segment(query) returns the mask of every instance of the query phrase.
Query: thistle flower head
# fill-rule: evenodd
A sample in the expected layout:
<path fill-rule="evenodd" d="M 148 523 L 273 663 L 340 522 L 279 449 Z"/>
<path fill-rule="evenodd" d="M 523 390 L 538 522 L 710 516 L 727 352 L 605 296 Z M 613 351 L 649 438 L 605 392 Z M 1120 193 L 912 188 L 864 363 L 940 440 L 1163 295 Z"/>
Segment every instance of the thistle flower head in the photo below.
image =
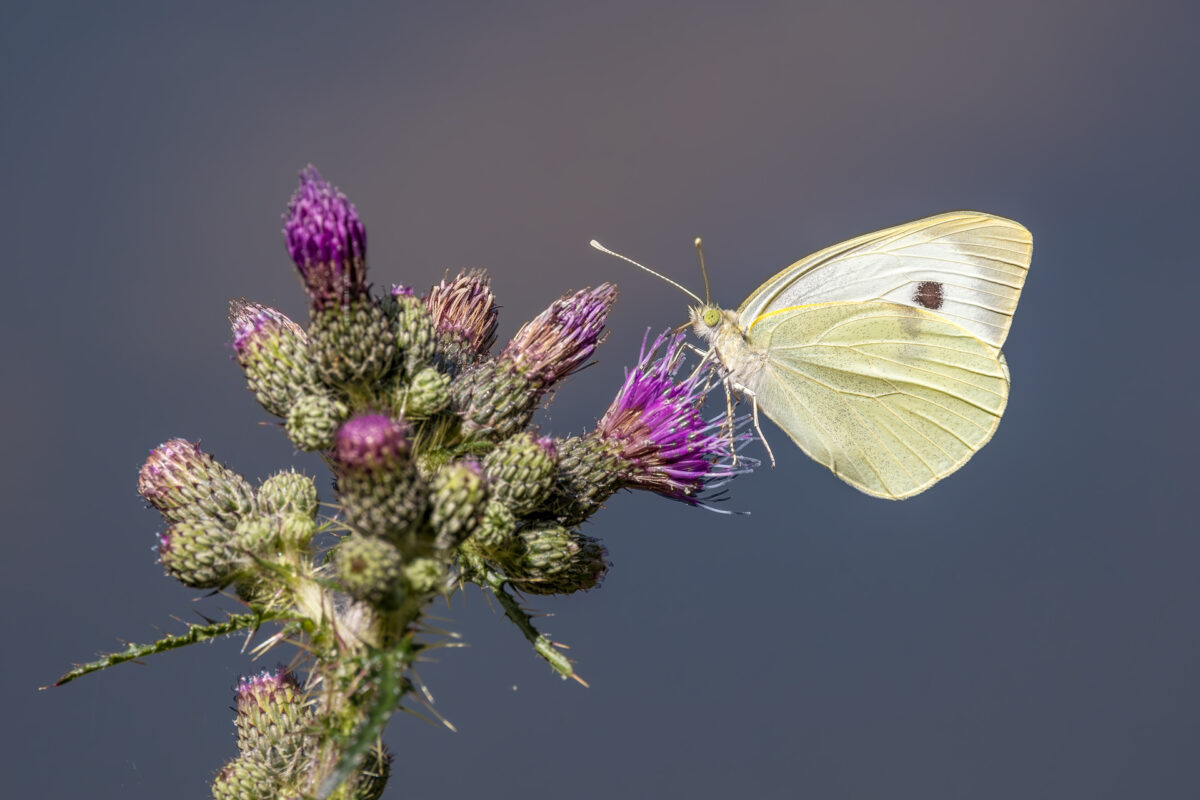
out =
<path fill-rule="evenodd" d="M 279 775 L 295 762 L 297 753 L 303 743 L 303 734 L 312 721 L 312 709 L 307 706 L 302 688 L 294 676 L 283 666 L 240 679 L 235 691 L 236 703 L 235 725 L 238 731 L 238 747 L 242 756 L 256 758 L 271 767 Z"/>
<path fill-rule="evenodd" d="M 289 204 L 283 231 L 287 248 L 302 277 L 314 309 L 319 310 L 345 304 L 366 292 L 365 275 L 366 239 L 365 228 L 354 206 L 346 197 L 321 177 L 315 167 L 310 165 L 300 172 L 299 185 Z"/>
<path fill-rule="evenodd" d="M 435 547 L 442 550 L 455 546 L 468 537 L 476 529 L 483 515 L 483 508 L 488 495 L 488 487 L 483 468 L 477 460 L 467 458 L 445 465 L 432 480 L 430 485 L 431 499 L 430 523 L 435 533 Z"/>
<path fill-rule="evenodd" d="M 200 471 L 200 466 L 208 456 L 200 450 L 199 445 L 181 438 L 174 438 L 153 449 L 139 472 L 138 481 L 138 492 L 149 502 L 158 508 L 158 501 L 168 498 L 177 488 L 180 483 L 191 482 L 192 475 Z"/>
<path fill-rule="evenodd" d="M 593 589 L 600 583 L 609 566 L 606 550 L 598 540 L 553 524 L 525 528 L 512 542 L 508 551 L 497 556 L 510 580 L 524 592 L 541 595 L 568 594 Z"/>
<path fill-rule="evenodd" d="M 392 292 L 393 329 L 396 349 L 402 354 L 401 363 L 404 372 L 411 377 L 426 367 L 432 365 L 439 350 L 439 338 L 436 325 L 424 298 L 418 297 L 410 287 L 395 285 Z"/>
<path fill-rule="evenodd" d="M 282 335 L 294 337 L 304 344 L 308 341 L 304 329 L 281 312 L 268 306 L 242 300 L 230 301 L 229 319 L 233 335 L 233 347 L 240 363 L 244 365 L 250 352 L 268 346 Z"/>
<path fill-rule="evenodd" d="M 161 444 L 150 453 L 139 472 L 138 492 L 170 522 L 203 518 L 215 519 L 232 529 L 242 517 L 253 510 L 255 505 L 253 491 L 244 478 L 216 461 L 211 455 L 202 451 L 197 444 L 177 437 Z"/>
<path fill-rule="evenodd" d="M 410 456 L 410 427 L 406 422 L 377 413 L 366 413 L 352 418 L 338 429 L 334 447 L 334 470 L 337 476 L 337 490 L 347 521 L 353 529 L 366 535 L 387 538 L 399 546 L 408 547 L 408 535 L 423 518 L 427 507 L 428 492 Z"/>
<path fill-rule="evenodd" d="M 189 587 L 198 588 L 220 588 L 232 582 L 245 565 L 241 547 L 234 532 L 214 519 L 203 518 L 173 522 L 158 538 L 157 554 L 167 573 Z"/>
<path fill-rule="evenodd" d="M 468 364 L 489 351 L 495 340 L 498 312 L 495 296 L 491 290 L 490 280 L 483 270 L 464 270 L 451 281 L 443 280 L 431 289 L 426 304 L 448 357 L 458 365 Z"/>
<path fill-rule="evenodd" d="M 400 582 L 404 561 L 402 554 L 394 545 L 383 539 L 352 534 L 341 540 L 335 563 L 336 574 L 342 585 L 351 596 L 377 606 L 393 607 L 399 598 Z"/>
<path fill-rule="evenodd" d="M 533 432 L 525 431 L 506 439 L 487 455 L 484 461 L 484 467 L 491 491 L 491 497 L 509 507 L 512 512 L 519 516 L 535 512 L 554 488 L 557 469 L 557 450 L 553 441 L 546 437 L 537 437 Z"/>
<path fill-rule="evenodd" d="M 521 328 L 506 348 L 502 357 L 512 362 L 522 374 L 548 385 L 564 378 L 583 366 L 603 339 L 602 332 L 607 316 L 617 296 L 617 287 L 611 284 L 604 283 L 592 289 L 586 289 L 563 297 Z"/>
<path fill-rule="evenodd" d="M 638 365 L 629 371 L 622 387 L 597 426 L 596 435 L 613 446 L 615 454 L 626 467 L 625 483 L 632 488 L 645 488 L 676 499 L 692 500 L 713 482 L 748 470 L 755 463 L 745 459 L 736 467 L 729 462 L 734 448 L 747 437 L 736 435 L 731 438 L 727 425 L 744 423 L 723 416 L 707 421 L 699 414 L 704 397 L 711 386 L 708 370 L 700 370 L 680 382 L 674 377 L 684 354 L 683 335 L 669 336 L 659 335 L 647 350 L 644 344 Z"/>
<path fill-rule="evenodd" d="M 406 460 L 409 450 L 409 425 L 381 414 L 370 413 L 357 416 L 349 420 L 340 427 L 335 438 L 335 455 L 338 462 L 345 468 L 372 472 L 389 470 Z"/>
<path fill-rule="evenodd" d="M 349 414 L 349 407 L 335 396 L 318 391 L 299 395 L 289 408 L 285 426 L 288 436 L 299 449 L 310 452 L 326 451 L 332 449 L 338 426 Z"/>
<path fill-rule="evenodd" d="M 296 400 L 310 384 L 310 368 L 308 356 L 309 338 L 304 330 L 282 313 L 270 307 L 240 299 L 230 301 L 229 318 L 233 334 L 233 345 L 235 356 L 245 375 L 248 387 L 267 411 L 279 417 L 285 417 Z"/>
<path fill-rule="evenodd" d="M 318 496 L 316 486 L 312 478 L 291 470 L 285 470 L 272 475 L 261 483 L 256 494 L 261 509 L 267 514 L 297 514 L 314 520 L 318 512 Z"/>
<path fill-rule="evenodd" d="M 280 778 L 276 775 L 272 765 L 265 763 L 256 753 L 231 759 L 217 774 L 212 785 L 212 795 L 215 800 L 240 800 L 244 798 L 272 797 L 277 796 L 280 790 Z"/>
<path fill-rule="evenodd" d="M 235 691 L 236 702 L 239 713 L 245 713 L 254 708 L 264 708 L 280 701 L 291 702 L 300 692 L 300 686 L 294 675 L 283 666 L 267 669 L 253 675 L 245 676 L 238 681 Z"/>

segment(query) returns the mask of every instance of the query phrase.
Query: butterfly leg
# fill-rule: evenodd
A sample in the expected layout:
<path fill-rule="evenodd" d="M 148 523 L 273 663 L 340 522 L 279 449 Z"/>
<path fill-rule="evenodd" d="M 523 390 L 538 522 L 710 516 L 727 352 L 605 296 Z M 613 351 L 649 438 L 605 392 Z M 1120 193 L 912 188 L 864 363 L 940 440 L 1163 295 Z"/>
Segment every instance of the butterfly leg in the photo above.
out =
<path fill-rule="evenodd" d="M 752 404 L 752 418 L 756 431 L 766 450 L 770 459 L 772 468 L 776 465 L 774 456 L 769 444 L 761 429 L 756 394 L 740 384 L 734 384 L 726 377 L 722 381 L 727 407 L 727 426 L 732 465 L 736 466 L 739 460 L 734 435 L 734 407 L 733 392 L 749 398 Z M 702 358 L 693 373 L 693 378 L 713 356 L 713 349 L 703 350 L 685 341 L 685 346 Z"/>
<path fill-rule="evenodd" d="M 689 343 L 684 342 L 684 346 L 702 358 L 690 375 L 688 380 L 691 380 L 701 373 L 708 362 L 712 360 L 712 350 L 703 350 Z"/>
<path fill-rule="evenodd" d="M 770 459 L 772 468 L 776 466 L 776 462 L 768 441 L 762 431 L 760 426 L 758 405 L 756 395 L 750 395 L 752 402 L 753 421 L 757 433 L 767 452 Z"/>
<path fill-rule="evenodd" d="M 777 465 L 770 445 L 762 431 L 759 418 L 759 411 L 756 394 L 754 392 L 743 386 L 735 384 L 734 389 L 740 394 L 750 399 L 752 404 L 752 418 L 754 426 L 760 440 L 764 446 L 770 459 L 772 469 Z M 729 392 L 729 383 L 727 380 L 726 385 L 726 393 L 728 398 Z"/>
<path fill-rule="evenodd" d="M 731 455 L 731 465 L 736 466 L 738 462 L 738 456 L 734 434 L 735 425 L 734 422 L 734 404 L 729 380 L 722 380 L 722 386 L 724 390 L 727 406 L 727 413 L 726 424 L 729 440 L 729 448 Z"/>

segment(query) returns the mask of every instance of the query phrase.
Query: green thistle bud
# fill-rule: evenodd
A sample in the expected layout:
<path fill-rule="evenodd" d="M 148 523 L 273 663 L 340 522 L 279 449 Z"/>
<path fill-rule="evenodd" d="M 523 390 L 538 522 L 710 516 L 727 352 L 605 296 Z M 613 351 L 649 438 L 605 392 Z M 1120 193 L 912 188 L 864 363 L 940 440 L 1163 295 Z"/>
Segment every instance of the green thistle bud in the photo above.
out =
<path fill-rule="evenodd" d="M 557 456 L 553 440 L 546 438 L 539 438 L 529 432 L 522 432 L 502 442 L 485 457 L 484 466 L 492 498 L 508 506 L 517 517 L 527 515 L 538 509 L 554 486 Z"/>
<path fill-rule="evenodd" d="M 363 533 L 390 538 L 394 543 L 403 544 L 406 534 L 423 518 L 428 500 L 426 488 L 411 458 L 408 439 L 409 429 L 405 423 L 379 414 L 364 414 L 347 421 L 337 432 L 334 456 L 338 490 L 350 522 Z"/>
<path fill-rule="evenodd" d="M 338 579 L 350 595 L 374 606 L 393 607 L 399 598 L 403 566 L 403 560 L 397 548 L 386 540 L 352 534 L 343 538 L 336 552 L 336 572 Z"/>
<path fill-rule="evenodd" d="M 278 517 L 274 515 L 268 516 L 253 516 L 243 519 L 236 528 L 234 534 L 236 543 L 243 551 L 260 556 L 267 556 L 278 547 L 280 530 Z"/>
<path fill-rule="evenodd" d="M 377 745 L 367 755 L 357 777 L 354 782 L 351 796 L 353 800 L 379 800 L 382 796 L 391 772 L 392 755 L 384 745 Z"/>
<path fill-rule="evenodd" d="M 326 394 L 314 393 L 299 396 L 289 411 L 286 423 L 286 430 L 289 437 L 299 449 L 310 452 L 328 451 L 332 448 L 337 428 L 349 414 L 349 409 L 344 403 Z"/>
<path fill-rule="evenodd" d="M 469 434 L 497 439 L 506 438 L 524 429 L 531 421 L 541 395 L 537 381 L 526 377 L 508 360 L 501 359 L 482 362 L 458 376 L 451 384 L 450 391 L 454 406 L 462 416 L 464 430 Z"/>
<path fill-rule="evenodd" d="M 597 540 L 556 525 L 548 525 L 521 531 L 509 549 L 497 557 L 511 582 L 523 591 L 534 594 L 568 594 L 589 590 L 597 586 L 608 568 L 605 549 Z"/>
<path fill-rule="evenodd" d="M 388 314 L 379 305 L 366 296 L 352 301 L 346 308 L 330 307 L 315 313 L 310 328 L 310 353 L 315 375 L 324 385 L 337 389 L 355 385 L 372 385 L 393 371 L 396 341 Z"/>
<path fill-rule="evenodd" d="M 439 549 L 447 549 L 455 546 L 471 535 L 480 521 L 488 490 L 480 465 L 473 461 L 463 461 L 444 466 L 433 479 L 430 488 L 431 504 L 430 523 L 436 533 L 435 546 Z"/>
<path fill-rule="evenodd" d="M 312 712 L 306 703 L 304 693 L 295 677 L 283 666 L 240 679 L 235 692 L 236 704 L 235 722 L 239 751 L 244 756 L 253 757 L 278 769 L 291 761 L 302 745 L 306 731 L 313 721 Z"/>
<path fill-rule="evenodd" d="M 469 542 L 487 552 L 500 548 L 510 540 L 516 529 L 516 521 L 512 511 L 505 504 L 491 500 L 485 505 L 482 517 L 474 532 L 469 538 Z"/>
<path fill-rule="evenodd" d="M 294 514 L 315 520 L 318 510 L 318 498 L 316 486 L 312 478 L 291 470 L 279 472 L 263 481 L 258 488 L 256 495 L 260 507 L 264 513 Z"/>
<path fill-rule="evenodd" d="M 403 366 L 406 374 L 414 375 L 427 366 L 432 364 L 437 354 L 438 343 L 435 324 L 424 302 L 407 287 L 395 286 L 392 293 L 395 304 L 394 315 L 394 340 L 403 360 Z"/>
<path fill-rule="evenodd" d="M 171 439 L 153 450 L 140 470 L 138 484 L 138 492 L 170 522 L 203 518 L 217 519 L 228 528 L 233 528 L 243 516 L 255 510 L 254 494 L 246 480 L 199 449 L 198 445 L 182 439 Z"/>
<path fill-rule="evenodd" d="M 450 403 L 450 376 L 432 367 L 426 367 L 419 370 L 407 386 L 401 385 L 396 405 L 406 417 L 414 418 L 427 417 L 446 409 Z"/>
<path fill-rule="evenodd" d="M 317 524 L 310 516 L 296 513 L 286 513 L 279 516 L 279 539 L 282 544 L 294 550 L 302 550 L 307 547 L 317 530 Z"/>
<path fill-rule="evenodd" d="M 619 448 L 614 444 L 598 437 L 587 436 L 566 438 L 558 442 L 558 463 L 557 486 L 549 502 L 554 515 L 567 525 L 577 525 L 590 516 L 610 497 L 624 485 L 627 466 L 621 459 Z"/>
<path fill-rule="evenodd" d="M 443 588 L 445 584 L 448 573 L 446 565 L 440 560 L 429 558 L 417 558 L 403 568 L 403 572 L 405 583 L 412 592 L 419 595 L 430 594 Z"/>
<path fill-rule="evenodd" d="M 178 521 L 168 527 L 165 533 L 160 535 L 157 550 L 161 562 L 168 574 L 191 588 L 220 588 L 232 582 L 248 563 L 243 549 L 236 535 L 216 520 L 208 519 Z"/>
<path fill-rule="evenodd" d="M 291 405 L 310 383 L 310 367 L 307 353 L 308 337 L 301 327 L 280 312 L 269 307 L 243 300 L 234 300 L 230 302 L 229 318 L 234 336 L 233 345 L 237 361 L 244 370 L 248 386 L 265 410 L 276 416 L 285 417 Z"/>
<path fill-rule="evenodd" d="M 242 756 L 229 761 L 219 772 L 213 782 L 211 789 L 214 800 L 275 800 L 279 795 L 281 785 L 272 768 L 256 758 Z"/>

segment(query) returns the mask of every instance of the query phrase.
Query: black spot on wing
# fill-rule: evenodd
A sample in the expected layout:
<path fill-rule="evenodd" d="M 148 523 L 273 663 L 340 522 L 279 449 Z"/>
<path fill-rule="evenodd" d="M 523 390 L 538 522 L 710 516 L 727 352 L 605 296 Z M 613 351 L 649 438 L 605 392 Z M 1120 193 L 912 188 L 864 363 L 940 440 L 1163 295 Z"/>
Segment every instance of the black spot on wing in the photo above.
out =
<path fill-rule="evenodd" d="M 938 309 L 942 306 L 944 298 L 943 291 L 943 284 L 935 281 L 924 281 L 919 284 L 914 292 L 913 301 L 923 307 L 934 310 Z"/>

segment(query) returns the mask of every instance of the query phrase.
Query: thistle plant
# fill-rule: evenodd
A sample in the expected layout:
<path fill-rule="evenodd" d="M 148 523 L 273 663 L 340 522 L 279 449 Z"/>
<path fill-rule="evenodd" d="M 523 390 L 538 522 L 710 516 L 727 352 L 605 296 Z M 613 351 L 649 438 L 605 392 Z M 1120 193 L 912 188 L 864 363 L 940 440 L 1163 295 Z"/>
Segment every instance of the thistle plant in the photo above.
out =
<path fill-rule="evenodd" d="M 393 759 L 380 737 L 393 711 L 429 701 L 413 665 L 447 638 L 424 621 L 432 603 L 474 584 L 495 595 L 504 612 L 556 674 L 580 680 L 571 661 L 536 628 L 520 597 L 584 592 L 599 586 L 609 566 L 604 545 L 578 530 L 620 489 L 647 490 L 694 505 L 713 497 L 721 483 L 756 464 L 734 452 L 745 440 L 738 418 L 702 416 L 701 406 L 717 379 L 705 361 L 685 371 L 686 350 L 678 336 L 662 335 L 647 344 L 592 432 L 556 438 L 531 425 L 535 413 L 563 380 L 588 363 L 605 337 L 605 321 L 618 293 L 608 283 L 566 294 L 529 322 L 493 357 L 498 307 L 487 274 L 466 270 L 421 294 L 398 284 L 380 296 L 367 281 L 366 228 L 351 202 L 308 166 L 283 218 L 285 242 L 310 303 L 307 328 L 268 306 L 240 299 L 229 304 L 233 351 L 249 389 L 299 450 L 319 453 L 333 474 L 333 501 L 323 514 L 314 478 L 287 469 L 254 485 L 191 441 L 172 438 L 152 450 L 138 475 L 138 491 L 163 518 L 156 551 L 165 573 L 191 588 L 222 591 L 245 606 L 237 614 L 79 665 L 57 684 L 112 665 L 245 630 L 256 659 L 286 643 L 294 649 L 288 665 L 252 673 L 235 690 L 237 754 L 215 773 L 211 794 L 218 799 L 379 798 L 387 783 Z"/>

